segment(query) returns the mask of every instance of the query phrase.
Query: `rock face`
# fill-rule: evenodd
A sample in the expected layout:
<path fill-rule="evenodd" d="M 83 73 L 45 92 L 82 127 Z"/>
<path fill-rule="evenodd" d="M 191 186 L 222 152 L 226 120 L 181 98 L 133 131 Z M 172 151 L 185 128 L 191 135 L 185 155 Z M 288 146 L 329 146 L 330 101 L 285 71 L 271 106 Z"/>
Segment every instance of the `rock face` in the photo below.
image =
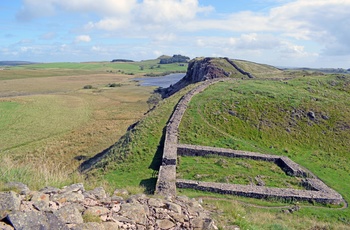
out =
<path fill-rule="evenodd" d="M 85 191 L 83 184 L 74 184 L 61 189 L 49 187 L 38 191 L 33 191 L 27 190 L 26 195 L 21 195 L 15 192 L 0 192 L 0 229 L 24 229 L 28 230 L 35 229 L 89 230 L 132 229 L 217 229 L 208 211 L 204 210 L 200 204 L 196 200 L 185 197 L 179 197 L 171 196 L 164 198 L 150 198 L 143 194 L 130 196 L 126 199 L 116 195 L 121 194 L 121 190 L 116 190 L 111 198 L 102 187 L 89 191 Z M 128 196 L 123 190 L 123 197 Z"/>
<path fill-rule="evenodd" d="M 188 67 L 186 74 L 180 81 L 173 85 L 165 89 L 159 89 L 159 93 L 163 95 L 163 97 L 168 97 L 190 84 L 209 80 L 221 78 L 227 78 L 233 73 L 225 71 L 223 68 L 212 62 L 214 58 L 207 57 L 202 59 L 198 58 L 190 61 Z M 246 72 L 241 69 L 231 60 L 227 58 L 220 58 L 223 62 L 227 62 L 227 65 L 232 66 L 236 70 L 237 74 L 239 74 L 243 77 L 248 76 L 249 78 L 253 76 Z"/>

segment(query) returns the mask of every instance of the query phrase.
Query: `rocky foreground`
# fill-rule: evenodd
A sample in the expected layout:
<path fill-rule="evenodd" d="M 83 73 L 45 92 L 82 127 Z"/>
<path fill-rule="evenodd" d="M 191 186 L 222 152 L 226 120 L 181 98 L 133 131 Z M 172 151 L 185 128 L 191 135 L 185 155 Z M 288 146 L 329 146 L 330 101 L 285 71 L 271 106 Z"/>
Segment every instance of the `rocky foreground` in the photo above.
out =
<path fill-rule="evenodd" d="M 204 210 L 198 201 L 184 196 L 159 198 L 155 197 L 148 197 L 143 194 L 130 196 L 126 190 L 116 190 L 110 197 L 101 186 L 90 191 L 85 191 L 83 184 L 74 184 L 60 189 L 52 187 L 46 187 L 38 191 L 30 191 L 28 187 L 21 183 L 10 183 L 6 186 L 12 191 L 0 192 L 0 229 L 43 230 L 56 229 L 89 230 L 136 229 L 217 229 L 213 221 L 210 217 L 210 212 Z"/>

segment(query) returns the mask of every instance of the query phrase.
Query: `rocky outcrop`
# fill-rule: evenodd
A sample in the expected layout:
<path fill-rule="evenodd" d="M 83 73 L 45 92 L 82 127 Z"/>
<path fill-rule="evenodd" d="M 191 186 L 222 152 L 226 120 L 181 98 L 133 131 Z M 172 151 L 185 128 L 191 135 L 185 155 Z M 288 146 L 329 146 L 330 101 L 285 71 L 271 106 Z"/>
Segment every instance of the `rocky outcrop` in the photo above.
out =
<path fill-rule="evenodd" d="M 241 69 L 239 69 L 237 65 L 235 65 L 233 61 L 226 58 L 212 58 L 209 57 L 205 58 L 199 58 L 191 60 L 189 63 L 186 75 L 180 81 L 173 85 L 167 88 L 163 89 L 159 89 L 159 93 L 161 93 L 164 97 L 168 97 L 172 95 L 188 85 L 191 84 L 203 81 L 211 80 L 221 78 L 226 78 L 231 76 L 232 72 L 226 71 L 217 64 L 212 61 L 215 60 L 224 60 L 225 63 L 228 59 L 230 65 L 236 69 L 237 74 L 241 74 L 241 76 L 247 75 L 248 77 L 253 75 L 248 73 Z"/>
<path fill-rule="evenodd" d="M 84 230 L 146 229 L 217 229 L 213 221 L 210 216 L 210 212 L 203 209 L 199 202 L 194 199 L 190 199 L 184 196 L 179 197 L 169 196 L 165 198 L 153 197 L 148 197 L 144 194 L 128 196 L 126 190 L 116 190 L 112 196 L 109 196 L 102 187 L 96 188 L 89 191 L 85 190 L 83 184 L 74 184 L 60 189 L 51 187 L 47 187 L 38 191 L 33 191 L 27 190 L 27 193 L 22 195 L 13 191 L 7 192 L 0 192 L 0 229 L 18 229 L 35 230 L 39 229 Z M 18 187 L 11 187 L 18 191 Z"/>

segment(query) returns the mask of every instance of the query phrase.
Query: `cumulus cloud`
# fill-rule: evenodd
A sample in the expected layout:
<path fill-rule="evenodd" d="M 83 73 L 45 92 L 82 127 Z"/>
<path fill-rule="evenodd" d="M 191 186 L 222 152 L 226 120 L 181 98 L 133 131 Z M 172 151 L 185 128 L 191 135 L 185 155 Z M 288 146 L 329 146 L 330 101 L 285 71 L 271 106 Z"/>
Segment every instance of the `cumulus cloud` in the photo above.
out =
<path fill-rule="evenodd" d="M 250 11 L 236 12 L 229 14 L 219 14 L 212 6 L 202 6 L 199 0 L 66 0 L 23 0 L 22 8 L 18 11 L 17 18 L 26 20 L 54 15 L 63 11 L 70 13 L 84 13 L 85 21 L 80 23 L 83 29 L 73 28 L 78 30 L 77 34 L 105 33 L 99 37 L 105 36 L 117 38 L 130 38 L 145 39 L 138 49 L 142 50 L 141 46 L 162 45 L 158 50 L 170 50 L 174 48 L 183 47 L 188 43 L 195 47 L 199 47 L 197 53 L 189 48 L 194 55 L 211 49 L 211 53 L 231 55 L 235 52 L 255 55 L 270 52 L 274 55 L 278 55 L 286 57 L 314 57 L 318 55 L 350 55 L 350 10 L 350 0 L 253 0 L 254 3 L 265 5 L 267 1 L 274 7 L 257 12 Z M 90 42 L 91 38 L 86 35 L 70 38 L 76 42 Z M 104 44 L 92 44 L 91 50 L 102 48 Z M 41 35 L 42 39 L 50 39 L 50 33 Z M 152 53 L 155 49 L 149 48 L 143 53 Z M 181 46 L 176 44 L 180 39 L 182 43 Z M 304 45 L 307 43 L 313 46 Z"/>
<path fill-rule="evenodd" d="M 127 27 L 128 23 L 128 22 L 122 19 L 116 18 L 106 18 L 96 22 L 89 22 L 85 27 L 85 28 L 92 29 L 97 29 L 101 30 L 112 31 L 123 28 Z"/>
<path fill-rule="evenodd" d="M 197 13 L 202 12 L 209 11 L 213 9 L 210 7 L 200 7 L 198 1 L 199 0 L 145 0 L 139 4 L 137 10 L 139 19 L 148 23 L 153 23 L 160 24 L 158 23 L 180 22 L 189 20 L 194 19 Z"/>
<path fill-rule="evenodd" d="M 91 41 L 91 37 L 88 35 L 80 35 L 76 37 L 75 42 L 79 43 L 80 42 L 90 42 Z"/>
<path fill-rule="evenodd" d="M 254 50 L 258 50 L 273 49 L 280 46 L 281 45 L 281 41 L 277 38 L 271 34 L 266 34 L 251 33 L 247 34 L 243 34 L 239 37 L 238 38 L 232 37 L 229 39 L 229 43 L 234 46 L 238 49 Z"/>

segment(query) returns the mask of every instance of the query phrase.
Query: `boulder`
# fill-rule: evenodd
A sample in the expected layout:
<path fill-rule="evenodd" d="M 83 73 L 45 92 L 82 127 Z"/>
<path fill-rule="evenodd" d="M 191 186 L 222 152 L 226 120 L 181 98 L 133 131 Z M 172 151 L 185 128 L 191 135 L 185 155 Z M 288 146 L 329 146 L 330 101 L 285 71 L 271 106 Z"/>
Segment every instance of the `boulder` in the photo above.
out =
<path fill-rule="evenodd" d="M 69 230 L 69 228 L 60 220 L 54 215 L 51 213 L 39 212 L 33 211 L 25 212 L 21 212 L 17 211 L 8 215 L 7 218 L 8 222 L 16 229 L 28 230 L 35 229 L 41 229 L 45 230 L 56 229 Z"/>
<path fill-rule="evenodd" d="M 69 224 L 78 224 L 83 223 L 83 220 L 81 212 L 78 209 L 75 205 L 67 205 L 54 212 L 55 215 L 63 222 Z"/>
<path fill-rule="evenodd" d="M 30 190 L 27 185 L 24 184 L 20 182 L 9 182 L 5 184 L 5 188 L 8 190 L 16 191 L 21 195 L 25 195 L 29 194 Z"/>
<path fill-rule="evenodd" d="M 19 194 L 16 193 L 12 191 L 8 192 L 0 192 L 0 220 L 1 220 L 7 216 L 10 212 L 19 210 L 21 201 Z"/>

